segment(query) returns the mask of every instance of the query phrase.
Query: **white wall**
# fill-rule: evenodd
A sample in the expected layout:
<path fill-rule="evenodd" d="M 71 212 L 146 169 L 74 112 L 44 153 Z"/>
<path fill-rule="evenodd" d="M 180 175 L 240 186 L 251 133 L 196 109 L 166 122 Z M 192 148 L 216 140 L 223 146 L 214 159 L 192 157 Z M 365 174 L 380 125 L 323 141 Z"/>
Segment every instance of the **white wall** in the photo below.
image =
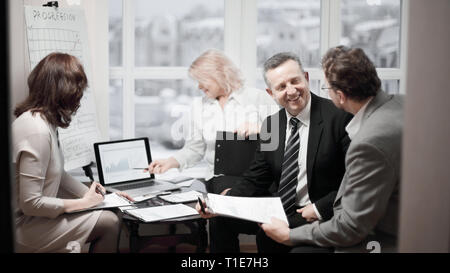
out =
<path fill-rule="evenodd" d="M 411 0 L 409 8 L 409 26 L 406 83 L 405 127 L 404 132 L 401 195 L 399 252 L 450 252 L 450 168 L 448 159 L 450 155 L 450 98 L 449 83 L 450 45 L 450 0 L 435 0 L 431 1 Z"/>
<path fill-rule="evenodd" d="M 107 139 L 108 134 L 109 122 L 108 93 L 109 82 L 108 67 L 108 15 L 107 0 L 81 0 L 80 5 L 84 8 L 85 12 L 89 44 L 91 59 L 92 77 L 89 81 L 90 86 L 94 92 L 97 109 L 97 114 L 99 127 L 102 139 Z M 41 6 L 49 1 L 46 0 L 9 0 L 10 26 L 9 24 L 10 67 L 11 115 L 16 104 L 24 100 L 28 96 L 27 78 L 30 71 L 25 29 L 24 5 L 28 5 Z M 60 7 L 69 7 L 66 0 L 58 1 Z M 15 119 L 12 116 L 11 122 Z"/>

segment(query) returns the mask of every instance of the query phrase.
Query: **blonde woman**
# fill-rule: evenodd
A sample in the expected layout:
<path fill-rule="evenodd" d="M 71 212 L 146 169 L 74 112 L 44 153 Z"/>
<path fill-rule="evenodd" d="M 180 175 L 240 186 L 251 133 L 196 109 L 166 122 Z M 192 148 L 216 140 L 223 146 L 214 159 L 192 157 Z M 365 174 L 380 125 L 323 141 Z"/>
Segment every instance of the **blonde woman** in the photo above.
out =
<path fill-rule="evenodd" d="M 228 181 L 225 185 L 220 185 L 213 179 L 216 132 L 220 131 L 237 132 L 241 135 L 247 136 L 259 132 L 260 126 L 265 117 L 280 109 L 265 91 L 246 87 L 240 71 L 224 53 L 218 50 L 212 49 L 206 51 L 193 62 L 189 69 L 189 76 L 198 82 L 198 88 L 204 92 L 205 96 L 193 101 L 191 108 L 189 134 L 183 148 L 171 157 L 164 159 L 154 160 L 149 166 L 149 172 L 160 174 L 172 168 L 178 168 L 180 171 L 193 166 L 202 159 L 206 160 L 208 167 L 205 177 L 208 191 L 219 193 L 223 190 L 232 186 Z"/>

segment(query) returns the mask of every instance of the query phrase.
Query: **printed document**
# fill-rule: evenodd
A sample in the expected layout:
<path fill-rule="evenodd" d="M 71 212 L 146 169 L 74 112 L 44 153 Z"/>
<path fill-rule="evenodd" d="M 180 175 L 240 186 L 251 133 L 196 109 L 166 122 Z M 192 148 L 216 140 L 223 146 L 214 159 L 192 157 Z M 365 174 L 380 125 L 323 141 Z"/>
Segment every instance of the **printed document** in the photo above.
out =
<path fill-rule="evenodd" d="M 126 210 L 125 212 L 145 222 L 153 222 L 163 220 L 188 216 L 194 215 L 198 215 L 198 212 L 193 208 L 183 204 L 177 204 L 173 205 L 166 205 L 162 206 L 150 207 L 136 209 Z"/>
<path fill-rule="evenodd" d="M 110 193 L 112 194 L 106 194 L 102 203 L 101 203 L 96 206 L 89 208 L 81 210 L 75 211 L 74 212 L 86 211 L 93 210 L 109 208 L 113 208 L 117 207 L 128 206 L 130 205 L 131 201 L 129 201 L 124 197 L 119 196 L 115 193 Z"/>
<path fill-rule="evenodd" d="M 226 196 L 208 193 L 207 198 L 207 206 L 213 213 L 225 216 L 233 217 L 260 223 L 271 223 L 271 218 L 274 217 L 279 219 L 288 223 L 288 221 L 279 197 L 242 197 Z"/>
<path fill-rule="evenodd" d="M 202 197 L 204 195 L 201 193 L 193 190 L 186 192 L 173 194 L 160 196 L 158 197 L 166 201 L 173 203 L 180 203 L 196 201 L 198 197 Z"/>

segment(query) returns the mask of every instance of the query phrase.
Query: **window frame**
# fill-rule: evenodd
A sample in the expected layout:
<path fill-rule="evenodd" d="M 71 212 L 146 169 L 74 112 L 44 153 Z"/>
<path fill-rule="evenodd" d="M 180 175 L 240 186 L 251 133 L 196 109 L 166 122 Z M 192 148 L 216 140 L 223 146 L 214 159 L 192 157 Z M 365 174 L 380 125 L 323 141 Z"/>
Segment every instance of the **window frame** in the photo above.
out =
<path fill-rule="evenodd" d="M 133 138 L 135 134 L 135 107 L 134 103 L 135 81 L 140 79 L 155 80 L 167 79 L 172 80 L 183 80 L 188 79 L 188 67 L 138 67 L 134 65 L 135 59 L 135 12 L 133 0 L 122 0 L 122 67 L 109 67 L 109 80 L 118 79 L 122 80 L 123 115 L 122 134 L 123 138 Z M 255 86 L 257 80 L 262 80 L 262 69 L 256 67 L 257 59 L 256 41 L 257 31 L 257 0 L 224 0 L 224 51 L 242 71 L 248 85 Z M 328 48 L 339 45 L 341 33 L 340 9 L 342 0 L 321 0 L 321 20 L 320 51 L 321 57 Z M 400 80 L 399 93 L 405 94 L 405 82 L 407 49 L 406 45 L 408 29 L 407 9 L 409 4 L 409 0 L 400 0 L 401 9 L 400 58 L 399 68 L 377 68 L 378 75 L 383 80 Z M 310 80 L 318 80 L 323 82 L 324 76 L 321 69 L 305 67 L 309 74 Z"/>

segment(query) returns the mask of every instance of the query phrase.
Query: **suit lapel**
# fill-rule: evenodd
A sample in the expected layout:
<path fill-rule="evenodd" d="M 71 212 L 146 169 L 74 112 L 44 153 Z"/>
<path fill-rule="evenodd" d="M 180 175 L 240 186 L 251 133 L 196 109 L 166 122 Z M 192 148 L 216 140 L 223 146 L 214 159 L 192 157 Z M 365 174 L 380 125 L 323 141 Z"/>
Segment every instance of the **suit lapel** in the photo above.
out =
<path fill-rule="evenodd" d="M 381 106 L 383 105 L 394 96 L 392 95 L 390 95 L 380 90 L 375 97 L 371 100 L 367 106 L 366 111 L 365 109 L 363 120 L 365 120 L 374 112 Z"/>
<path fill-rule="evenodd" d="M 311 94 L 311 103 L 310 124 L 309 135 L 308 139 L 307 158 L 307 177 L 308 187 L 311 182 L 312 172 L 318 148 L 320 143 L 323 130 L 322 117 L 319 101 L 315 94 Z"/>

